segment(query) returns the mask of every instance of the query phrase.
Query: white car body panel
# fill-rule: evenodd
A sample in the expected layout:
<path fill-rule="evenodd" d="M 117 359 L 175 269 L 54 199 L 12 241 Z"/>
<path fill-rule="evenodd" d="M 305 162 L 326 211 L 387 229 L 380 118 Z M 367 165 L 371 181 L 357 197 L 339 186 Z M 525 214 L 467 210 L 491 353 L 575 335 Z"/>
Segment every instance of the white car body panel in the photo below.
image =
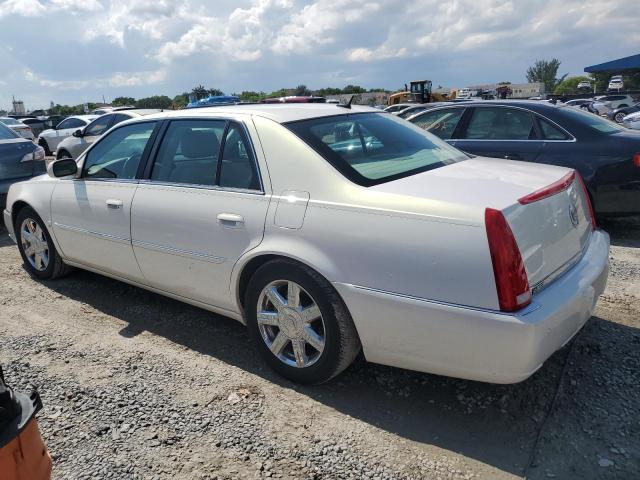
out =
<path fill-rule="evenodd" d="M 242 320 L 241 276 L 245 265 L 268 254 L 296 259 L 314 269 L 334 285 L 352 315 L 367 359 L 374 362 L 465 378 L 502 383 L 518 382 L 533 373 L 550 354 L 569 340 L 588 319 L 605 284 L 608 270 L 608 235 L 588 228 L 586 204 L 574 185 L 566 195 L 555 195 L 531 205 L 519 205 L 517 199 L 554 182 L 568 173 L 569 169 L 478 157 L 368 188 L 352 183 L 280 122 L 334 115 L 380 111 L 354 106 L 350 112 L 330 104 L 229 107 L 180 111 L 144 118 L 231 118 L 245 125 L 255 151 L 263 187 L 261 192 L 160 183 L 148 180 L 125 181 L 40 178 L 11 187 L 4 216 L 9 232 L 13 235 L 12 208 L 22 201 L 32 206 L 49 226 L 57 249 L 67 262 Z M 515 233 L 532 286 L 562 271 L 534 292 L 532 305 L 512 314 L 500 312 L 484 220 L 485 208 L 501 209 Z M 577 206 L 578 225 L 569 229 L 566 217 L 571 201 Z M 121 201 L 120 208 L 108 208 L 107 201 Z"/>
<path fill-rule="evenodd" d="M 38 139 L 43 139 L 46 141 L 50 151 L 55 152 L 60 142 L 71 135 L 77 130 L 83 127 L 77 127 L 75 128 L 70 128 L 57 130 L 55 129 L 47 129 L 40 133 Z M 81 120 L 84 122 L 85 126 L 98 116 L 85 115 L 69 117 L 67 118 L 76 118 Z"/>
<path fill-rule="evenodd" d="M 624 117 L 623 122 L 622 122 L 625 127 L 632 129 L 640 130 L 640 112 L 635 112 Z"/>

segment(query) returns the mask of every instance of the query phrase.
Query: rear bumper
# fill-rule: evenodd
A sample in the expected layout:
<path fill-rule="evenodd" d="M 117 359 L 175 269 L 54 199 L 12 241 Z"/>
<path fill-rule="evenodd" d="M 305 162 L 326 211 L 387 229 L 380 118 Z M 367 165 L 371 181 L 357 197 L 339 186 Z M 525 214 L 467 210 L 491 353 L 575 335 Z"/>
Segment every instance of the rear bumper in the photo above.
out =
<path fill-rule="evenodd" d="M 605 232 L 597 231 L 592 234 L 589 245 L 582 258 L 576 265 L 536 295 L 531 305 L 515 314 L 509 314 L 442 303 L 339 283 L 334 284 L 344 300 L 352 315 L 363 345 L 365 356 L 369 361 L 414 370 L 474 380 L 496 383 L 515 383 L 526 379 L 538 369 L 546 359 L 570 340 L 582 327 L 590 317 L 600 294 L 604 291 L 608 275 L 609 236 Z"/>

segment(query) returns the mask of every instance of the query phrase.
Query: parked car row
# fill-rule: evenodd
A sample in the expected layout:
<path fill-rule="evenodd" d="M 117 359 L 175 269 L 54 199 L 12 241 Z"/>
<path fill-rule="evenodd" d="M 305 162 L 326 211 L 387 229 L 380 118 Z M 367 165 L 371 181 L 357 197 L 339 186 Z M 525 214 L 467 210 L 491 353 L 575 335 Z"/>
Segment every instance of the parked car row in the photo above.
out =
<path fill-rule="evenodd" d="M 450 144 L 473 155 L 556 165 L 573 168 L 580 173 L 587 186 L 596 215 L 640 214 L 640 133 L 629 130 L 601 117 L 562 104 L 554 105 L 546 102 L 512 101 L 485 101 L 441 106 L 413 116 L 407 120 L 436 135 Z"/>
<path fill-rule="evenodd" d="M 585 131 L 617 136 L 610 144 L 633 143 L 614 124 L 577 110 L 533 103 L 507 107 L 497 102 L 470 102 L 438 107 L 415 116 L 435 115 L 432 122 L 411 122 L 369 107 L 328 104 L 289 104 L 226 106 L 159 113 L 137 117 L 113 126 L 75 159 L 62 158 L 48 164 L 48 175 L 12 185 L 3 216 L 10 235 L 16 241 L 27 270 L 36 278 L 51 279 L 67 274 L 72 266 L 87 269 L 229 316 L 246 324 L 254 345 L 273 369 L 293 381 L 312 383 L 327 381 L 345 369 L 361 352 L 370 362 L 476 380 L 513 384 L 530 376 L 586 323 L 607 281 L 609 236 L 597 228 L 587 190 L 571 164 L 556 167 L 577 148 L 587 150 Z M 549 146 L 562 146 L 545 165 L 496 157 L 493 142 L 504 137 L 511 157 L 534 161 Z M 463 152 L 465 140 L 472 141 L 482 157 Z M 603 160 L 616 174 L 617 162 Z"/>

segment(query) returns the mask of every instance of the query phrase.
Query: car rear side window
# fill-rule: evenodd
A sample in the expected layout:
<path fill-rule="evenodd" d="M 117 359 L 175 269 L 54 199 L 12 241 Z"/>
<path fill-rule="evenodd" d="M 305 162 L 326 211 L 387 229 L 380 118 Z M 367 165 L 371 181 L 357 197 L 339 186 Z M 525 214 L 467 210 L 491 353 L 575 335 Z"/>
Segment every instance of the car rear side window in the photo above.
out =
<path fill-rule="evenodd" d="M 568 140 L 569 136 L 561 130 L 543 118 L 538 117 L 539 122 L 541 131 L 543 136 L 545 140 Z"/>
<path fill-rule="evenodd" d="M 146 122 L 127 125 L 112 131 L 107 135 L 99 140 L 89 151 L 84 162 L 82 178 L 90 179 L 135 179 L 145 149 L 157 122 Z"/>
<path fill-rule="evenodd" d="M 160 181 L 185 184 L 214 186 L 215 182 L 221 145 L 226 125 L 225 120 L 177 120 L 170 123 L 158 152 L 151 174 L 151 179 Z"/>
<path fill-rule="evenodd" d="M 256 169 L 249 145 L 244 133 L 238 124 L 231 123 L 225 139 L 218 184 L 222 187 L 252 190 L 259 190 L 260 186 Z"/>
<path fill-rule="evenodd" d="M 609 120 L 590 113 L 588 113 L 578 109 L 569 107 L 565 107 L 557 110 L 559 115 L 566 117 L 572 121 L 577 122 L 601 133 L 610 134 L 619 133 L 623 131 L 619 125 Z"/>
<path fill-rule="evenodd" d="M 462 138 L 468 139 L 499 140 L 527 140 L 536 138 L 532 115 L 526 111 L 512 108 L 492 107 L 476 107 Z"/>
<path fill-rule="evenodd" d="M 437 138 L 405 121 L 387 113 L 356 113 L 291 122 L 285 125 L 349 179 L 363 186 L 370 186 L 422 172 L 467 159 L 466 155 Z"/>
<path fill-rule="evenodd" d="M 86 124 L 83 120 L 75 118 L 71 118 L 64 120 L 55 128 L 59 129 L 63 129 L 80 128 L 86 125 Z"/>
<path fill-rule="evenodd" d="M 465 108 L 451 108 L 449 109 L 441 109 L 433 111 L 429 111 L 415 118 L 411 119 L 411 122 L 423 129 L 426 130 L 442 139 L 450 139 L 454 133 L 455 129 L 461 118 Z"/>

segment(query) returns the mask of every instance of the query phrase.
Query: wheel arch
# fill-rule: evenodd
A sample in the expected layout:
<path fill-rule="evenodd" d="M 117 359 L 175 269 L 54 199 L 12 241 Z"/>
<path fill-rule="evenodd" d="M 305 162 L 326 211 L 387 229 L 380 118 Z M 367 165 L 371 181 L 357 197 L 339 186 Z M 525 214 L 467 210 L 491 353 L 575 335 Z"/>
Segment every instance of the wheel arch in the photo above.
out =
<path fill-rule="evenodd" d="M 244 306 L 246 289 L 250 279 L 255 272 L 263 265 L 271 260 L 280 259 L 288 260 L 310 269 L 316 272 L 331 284 L 334 282 L 339 274 L 337 268 L 326 255 L 314 248 L 306 247 L 304 256 L 292 255 L 291 252 L 297 250 L 293 248 L 281 249 L 263 249 L 251 253 L 237 262 L 236 266 L 232 273 L 231 286 L 240 312 L 244 313 Z"/>

